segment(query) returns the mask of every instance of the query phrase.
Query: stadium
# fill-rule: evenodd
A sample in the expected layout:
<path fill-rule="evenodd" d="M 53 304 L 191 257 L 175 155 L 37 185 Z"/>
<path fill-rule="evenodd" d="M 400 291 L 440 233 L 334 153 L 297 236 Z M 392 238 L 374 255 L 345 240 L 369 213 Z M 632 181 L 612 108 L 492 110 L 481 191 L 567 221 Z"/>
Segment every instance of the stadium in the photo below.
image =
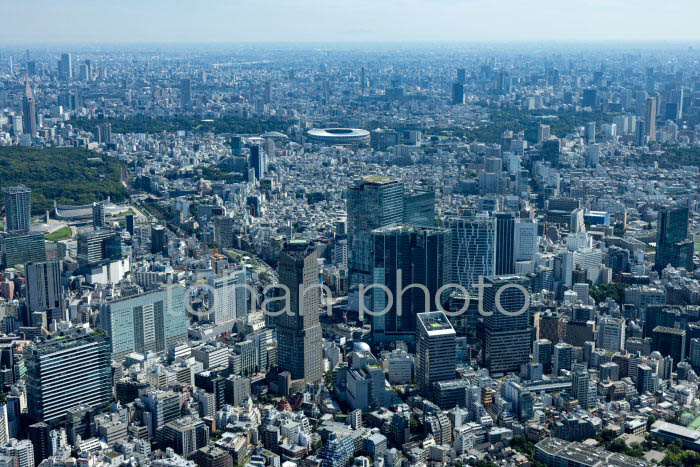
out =
<path fill-rule="evenodd" d="M 369 131 L 361 129 L 343 128 L 327 128 L 325 129 L 312 129 L 307 132 L 309 140 L 314 143 L 329 145 L 369 145 L 370 135 Z"/>

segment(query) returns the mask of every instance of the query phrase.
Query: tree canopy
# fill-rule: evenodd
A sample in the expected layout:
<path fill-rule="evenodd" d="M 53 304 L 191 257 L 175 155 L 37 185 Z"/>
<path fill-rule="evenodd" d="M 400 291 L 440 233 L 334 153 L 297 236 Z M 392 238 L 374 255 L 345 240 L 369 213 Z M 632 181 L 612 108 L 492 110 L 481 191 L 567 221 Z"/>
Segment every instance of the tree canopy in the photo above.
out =
<path fill-rule="evenodd" d="M 92 151 L 70 148 L 32 148 L 14 146 L 0 148 L 0 187 L 4 187 L 23 184 L 32 189 L 32 214 L 41 214 L 53 207 L 53 201 L 63 204 L 87 204 L 105 199 L 109 196 L 115 202 L 123 201 L 128 195 L 121 181 L 121 165 L 118 160 Z"/>

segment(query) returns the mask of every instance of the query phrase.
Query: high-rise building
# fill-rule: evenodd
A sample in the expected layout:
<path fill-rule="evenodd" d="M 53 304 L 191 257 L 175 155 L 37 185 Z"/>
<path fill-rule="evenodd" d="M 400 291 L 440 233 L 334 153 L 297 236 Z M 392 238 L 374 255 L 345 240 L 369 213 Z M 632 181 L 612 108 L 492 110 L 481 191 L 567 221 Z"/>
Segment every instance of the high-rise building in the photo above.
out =
<path fill-rule="evenodd" d="M 590 393 L 589 387 L 590 377 L 587 371 L 581 369 L 575 370 L 572 375 L 572 396 L 577 399 L 582 409 L 586 409 L 590 407 L 589 393 Z"/>
<path fill-rule="evenodd" d="M 653 370 L 649 365 L 645 364 L 637 365 L 637 381 L 636 379 L 637 391 L 641 394 L 650 392 L 654 392 L 655 388 L 655 384 Z"/>
<path fill-rule="evenodd" d="M 37 131 L 37 126 L 36 103 L 31 86 L 27 78 L 25 85 L 25 91 L 22 102 L 23 120 L 23 129 L 25 133 L 33 136 Z"/>
<path fill-rule="evenodd" d="M 453 83 L 452 88 L 452 101 L 451 101 L 453 105 L 457 105 L 464 104 L 465 102 L 464 84 L 458 83 Z"/>
<path fill-rule="evenodd" d="M 543 371 L 545 374 L 549 374 L 551 372 L 552 360 L 552 343 L 547 339 L 537 339 L 533 344 L 533 362 L 542 365 Z"/>
<path fill-rule="evenodd" d="M 515 264 L 514 260 L 515 228 L 516 222 L 515 213 L 509 212 L 498 212 L 494 214 L 496 221 L 496 264 L 495 275 L 506 275 L 514 273 Z"/>
<path fill-rule="evenodd" d="M 348 189 L 347 209 L 348 213 L 349 269 L 350 281 L 352 285 L 361 284 L 370 284 L 372 280 L 371 232 L 376 229 L 401 223 L 404 215 L 404 187 L 402 183 L 387 178 L 377 177 L 368 177 Z"/>
<path fill-rule="evenodd" d="M 529 307 L 524 306 L 529 303 L 529 298 L 519 287 L 527 288 L 528 281 L 525 276 L 504 275 L 485 278 L 484 299 L 483 309 L 485 314 L 484 319 L 484 337 L 483 366 L 489 370 L 491 374 L 502 374 L 520 371 L 521 366 L 529 362 L 530 346 Z M 497 303 L 507 314 L 498 309 Z"/>
<path fill-rule="evenodd" d="M 233 248 L 234 244 L 234 231 L 235 221 L 232 217 L 226 216 L 215 216 L 210 219 L 214 227 L 214 241 L 219 249 Z"/>
<path fill-rule="evenodd" d="M 466 84 L 467 80 L 467 76 L 466 69 L 462 68 L 458 68 L 460 69 L 457 69 L 457 82 L 462 85 Z"/>
<path fill-rule="evenodd" d="M 6 231 L 12 233 L 26 233 L 30 231 L 31 225 L 31 189 L 19 184 L 18 186 L 8 187 L 3 189 L 6 218 Z"/>
<path fill-rule="evenodd" d="M 178 393 L 170 390 L 166 391 L 150 388 L 138 393 L 146 413 L 150 414 L 150 419 L 148 424 L 154 435 L 162 427 L 166 424 L 177 419 L 180 413 L 180 399 Z"/>
<path fill-rule="evenodd" d="M 235 156 L 241 156 L 243 153 L 244 141 L 243 137 L 239 136 L 232 136 L 231 141 L 232 154 Z"/>
<path fill-rule="evenodd" d="M 657 223 L 656 249 L 654 269 L 660 272 L 669 264 L 676 268 L 682 267 L 691 272 L 694 268 L 693 259 L 693 241 L 688 239 L 689 211 L 688 207 L 668 207 L 659 211 Z"/>
<path fill-rule="evenodd" d="M 97 139 L 98 143 L 108 144 L 112 142 L 112 130 L 111 123 L 102 123 L 97 125 L 96 129 L 97 135 Z"/>
<path fill-rule="evenodd" d="M 27 233 L 22 233 L 3 235 L 0 240 L 0 246 L 2 254 L 3 264 L 6 267 L 12 267 L 29 262 L 38 262 L 47 260 L 44 236 L 44 232 L 31 232 Z"/>
<path fill-rule="evenodd" d="M 552 374 L 555 376 L 560 376 L 562 370 L 571 370 L 573 365 L 574 357 L 574 353 L 573 346 L 564 342 L 560 342 L 554 346 L 552 353 Z"/>
<path fill-rule="evenodd" d="M 253 169 L 255 173 L 256 180 L 261 180 L 266 172 L 266 165 L 265 154 L 262 150 L 261 145 L 255 144 L 250 146 L 249 167 Z"/>
<path fill-rule="evenodd" d="M 514 262 L 527 261 L 532 261 L 537 253 L 538 241 L 538 225 L 536 222 L 529 219 L 523 219 L 516 221 L 514 227 L 514 235 L 513 256 Z"/>
<path fill-rule="evenodd" d="M 105 207 L 103 202 L 94 202 L 92 205 L 92 216 L 93 228 L 98 229 L 104 227 L 106 223 Z"/>
<path fill-rule="evenodd" d="M 210 278 L 208 283 L 210 287 L 209 291 L 210 309 L 212 313 L 208 318 L 216 324 L 230 323 L 239 318 L 245 318 L 247 315 L 247 308 L 246 271 L 243 269 L 235 271 L 226 271 L 225 275 L 218 277 Z"/>
<path fill-rule="evenodd" d="M 466 288 L 470 293 L 475 290 L 474 285 L 479 283 L 479 276 L 484 277 L 494 275 L 496 268 L 496 222 L 494 218 L 485 216 L 473 217 L 455 217 L 447 218 L 446 227 L 450 229 L 452 238 L 452 250 L 451 259 L 452 265 L 451 280 Z"/>
<path fill-rule="evenodd" d="M 10 431 L 8 416 L 8 407 L 6 402 L 4 403 L 0 403 L 0 445 L 5 445 L 9 440 L 12 437 Z"/>
<path fill-rule="evenodd" d="M 406 191 L 404 195 L 404 205 L 403 224 L 411 226 L 430 227 L 435 226 L 435 193 L 432 191 Z"/>
<path fill-rule="evenodd" d="M 686 330 L 660 326 L 656 326 L 652 332 L 652 350 L 657 351 L 664 357 L 668 356 L 672 357 L 673 361 L 676 365 L 685 360 L 686 350 Z"/>
<path fill-rule="evenodd" d="M 444 312 L 426 312 L 416 314 L 416 328 L 417 332 L 416 341 L 416 378 L 419 392 L 426 397 L 431 397 L 434 383 L 455 379 L 456 365 L 456 333 Z"/>
<path fill-rule="evenodd" d="M 266 81 L 265 83 L 263 95 L 263 100 L 264 104 L 270 104 L 272 101 L 272 84 L 270 81 Z"/>
<path fill-rule="evenodd" d="M 166 230 L 164 226 L 157 225 L 152 227 L 151 232 L 151 253 L 155 254 L 164 253 L 167 251 L 167 239 Z"/>
<path fill-rule="evenodd" d="M 636 130 L 635 141 L 637 146 L 645 146 L 647 142 L 646 129 L 646 122 L 643 120 L 638 120 L 636 124 Z"/>
<path fill-rule="evenodd" d="M 383 284 L 389 291 L 393 303 L 388 303 L 387 293 L 378 287 L 372 288 L 372 338 L 374 342 L 387 342 L 399 340 L 413 342 L 415 335 L 417 314 L 429 311 L 435 307 L 434 300 L 442 301 L 443 297 L 437 297 L 439 289 L 444 285 L 450 283 L 451 267 L 451 231 L 444 229 L 398 225 L 373 230 L 372 234 L 373 244 L 373 284 Z M 421 290 L 417 285 L 424 286 L 427 291 Z"/>
<path fill-rule="evenodd" d="M 583 89 L 583 96 L 582 103 L 583 107 L 589 107 L 594 108 L 597 104 L 597 89 Z"/>
<path fill-rule="evenodd" d="M 596 140 L 596 122 L 589 122 L 585 124 L 585 139 L 587 144 L 595 144 Z"/>
<path fill-rule="evenodd" d="M 656 124 L 657 102 L 656 97 L 648 97 L 646 100 L 645 113 L 646 131 L 646 135 L 649 139 L 649 141 L 656 141 Z"/>
<path fill-rule="evenodd" d="M 278 350 L 277 359 L 278 365 L 282 370 L 290 372 L 292 380 L 302 380 L 306 382 L 312 382 L 320 380 L 322 376 L 322 340 L 320 320 L 321 290 L 318 286 L 320 273 L 317 248 L 305 241 L 295 240 L 287 244 L 280 254 L 279 273 L 280 284 L 287 287 L 288 295 L 285 306 L 289 309 L 276 317 L 275 322 L 277 328 Z"/>
<path fill-rule="evenodd" d="M 603 316 L 598 323 L 598 347 L 613 352 L 621 351 L 624 347 L 625 339 L 625 320 L 621 318 L 620 319 L 609 316 Z"/>
<path fill-rule="evenodd" d="M 27 403 L 29 416 L 36 422 L 43 422 L 53 425 L 65 419 L 67 409 L 80 404 L 95 408 L 108 406 L 112 399 L 112 375 L 110 346 L 107 336 L 99 332 L 89 334 L 84 331 L 73 331 L 67 335 L 32 344 L 25 349 L 24 358 L 27 371 Z"/>
<path fill-rule="evenodd" d="M 70 53 L 63 53 L 58 63 L 58 74 L 59 78 L 63 81 L 68 81 L 72 80 L 73 75 L 72 62 L 72 58 Z"/>
<path fill-rule="evenodd" d="M 122 248 L 121 237 L 118 232 L 107 229 L 102 229 L 94 231 L 78 233 L 77 242 L 77 254 L 79 265 L 82 267 L 96 265 L 108 260 L 120 259 L 122 256 Z"/>
<path fill-rule="evenodd" d="M 27 263 L 25 267 L 25 272 L 27 287 L 28 308 L 32 312 L 44 312 L 55 311 L 62 320 L 65 307 L 63 296 L 63 289 L 61 275 L 61 263 L 57 259 L 52 261 L 36 262 Z"/>
<path fill-rule="evenodd" d="M 126 226 L 126 230 L 132 237 L 134 236 L 135 218 L 134 214 L 126 214 L 125 219 Z"/>
<path fill-rule="evenodd" d="M 27 428 L 28 437 L 33 446 L 34 461 L 37 466 L 45 459 L 52 455 L 51 448 L 50 427 L 47 423 L 39 422 L 31 425 Z"/>
<path fill-rule="evenodd" d="M 180 92 L 181 102 L 182 106 L 186 108 L 191 107 L 192 103 L 192 94 L 191 79 L 182 79 L 180 83 Z"/>
<path fill-rule="evenodd" d="M 151 291 L 138 295 L 129 296 L 104 303 L 101 307 L 98 324 L 108 335 L 112 358 L 119 361 L 132 352 L 144 353 L 149 352 L 164 353 L 170 345 L 186 342 L 188 322 L 184 301 L 185 289 L 176 285 L 158 290 Z"/>
<path fill-rule="evenodd" d="M 209 441 L 209 429 L 203 420 L 190 415 L 172 421 L 164 425 L 162 429 L 158 434 L 158 443 L 161 449 L 172 448 L 176 453 L 185 457 L 190 457 L 199 449 L 208 445 Z"/>

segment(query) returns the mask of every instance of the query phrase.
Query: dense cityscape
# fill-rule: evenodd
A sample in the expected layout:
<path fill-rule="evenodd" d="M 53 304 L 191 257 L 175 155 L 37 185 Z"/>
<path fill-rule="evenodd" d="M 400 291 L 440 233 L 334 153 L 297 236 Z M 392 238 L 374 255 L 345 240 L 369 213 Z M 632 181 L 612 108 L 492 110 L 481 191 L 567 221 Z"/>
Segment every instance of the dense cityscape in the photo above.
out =
<path fill-rule="evenodd" d="M 4 202 L 0 250 L 0 467 L 100 467 L 123 465 L 165 467 L 633 466 L 700 465 L 700 47 L 673 42 L 656 44 L 354 44 L 0 47 L 0 181 Z"/>

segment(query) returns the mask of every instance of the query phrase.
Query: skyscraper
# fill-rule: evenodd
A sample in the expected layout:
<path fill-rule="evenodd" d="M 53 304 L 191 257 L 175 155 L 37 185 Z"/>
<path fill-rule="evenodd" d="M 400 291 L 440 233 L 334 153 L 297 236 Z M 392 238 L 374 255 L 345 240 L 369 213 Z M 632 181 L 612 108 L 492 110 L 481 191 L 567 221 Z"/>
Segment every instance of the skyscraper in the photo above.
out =
<path fill-rule="evenodd" d="M 278 364 L 281 369 L 290 372 L 292 380 L 302 380 L 306 382 L 312 382 L 320 380 L 322 376 L 322 340 L 320 319 L 321 290 L 315 286 L 319 284 L 320 269 L 316 247 L 308 242 L 296 240 L 287 244 L 280 254 L 279 273 L 280 284 L 287 287 L 289 312 L 285 312 L 275 318 L 278 341 Z"/>
<path fill-rule="evenodd" d="M 488 315 L 484 317 L 484 337 L 483 366 L 489 369 L 491 374 L 502 374 L 520 371 L 521 366 L 529 362 L 530 345 L 529 309 L 524 309 L 521 314 L 513 315 L 522 310 L 529 299 L 523 292 L 514 286 L 527 287 L 528 281 L 525 276 L 503 275 L 489 277 L 484 280 L 485 285 L 483 310 Z M 510 316 L 497 309 L 496 295 L 500 290 L 499 299 L 500 305 Z"/>
<path fill-rule="evenodd" d="M 371 239 L 371 232 L 376 229 L 401 223 L 404 215 L 404 187 L 402 183 L 384 177 L 368 177 L 349 188 L 347 201 L 348 219 L 349 261 L 349 272 L 351 285 L 371 283 L 372 270 Z"/>
<path fill-rule="evenodd" d="M 676 365 L 685 360 L 686 350 L 686 330 L 660 326 L 656 326 L 652 332 L 652 351 L 658 351 L 664 357 L 668 356 L 672 357 L 673 361 Z"/>
<path fill-rule="evenodd" d="M 58 74 L 59 78 L 63 81 L 68 81 L 72 80 L 73 75 L 72 64 L 72 58 L 70 53 L 63 53 L 58 63 Z"/>
<path fill-rule="evenodd" d="M 427 312 L 416 314 L 416 377 L 419 393 L 426 397 L 431 397 L 434 383 L 455 379 L 456 369 L 456 333 L 444 312 Z"/>
<path fill-rule="evenodd" d="M 246 302 L 247 292 L 245 287 L 246 281 L 246 271 L 243 269 L 235 271 L 226 271 L 225 276 L 210 278 L 209 281 L 210 289 L 209 293 L 210 301 L 210 310 L 213 314 L 208 318 L 216 324 L 228 323 L 238 318 L 243 318 L 247 315 Z"/>
<path fill-rule="evenodd" d="M 185 291 L 183 287 L 172 286 L 165 288 L 147 292 L 142 294 L 129 296 L 106 302 L 101 306 L 98 325 L 105 331 L 109 337 L 110 354 L 113 359 L 120 361 L 128 354 L 134 352 L 142 353 L 151 352 L 163 354 L 167 350 L 168 346 L 186 342 L 188 322 L 184 301 Z"/>
<path fill-rule="evenodd" d="M 108 406 L 112 399 L 112 376 L 110 348 L 107 336 L 103 333 L 95 332 L 89 334 L 84 331 L 72 331 L 61 338 L 54 338 L 30 345 L 25 350 L 24 357 L 27 370 L 27 385 L 28 413 L 32 420 L 44 422 L 53 425 L 63 420 L 68 409 L 80 404 L 95 408 Z"/>
<path fill-rule="evenodd" d="M 467 76 L 466 69 L 460 67 L 457 71 L 457 83 L 464 85 L 467 81 Z"/>
<path fill-rule="evenodd" d="M 125 219 L 126 227 L 126 231 L 132 236 L 134 235 L 135 219 L 135 218 L 134 214 L 126 214 Z"/>
<path fill-rule="evenodd" d="M 393 302 L 386 313 L 379 313 L 387 306 L 387 294 L 380 288 L 372 288 L 372 308 L 375 314 L 372 318 L 372 338 L 374 342 L 386 342 L 400 340 L 412 342 L 415 336 L 417 314 L 432 310 L 439 288 L 450 282 L 451 268 L 451 232 L 445 229 L 398 225 L 377 229 L 372 232 L 373 270 L 373 283 L 385 285 L 390 292 Z M 428 293 L 415 286 L 424 286 Z"/>
<path fill-rule="evenodd" d="M 452 104 L 455 105 L 464 104 L 465 100 L 464 85 L 460 83 L 453 83 L 452 88 Z"/>
<path fill-rule="evenodd" d="M 597 90 L 592 88 L 592 89 L 583 89 L 582 103 L 583 107 L 589 107 L 594 108 L 597 104 Z"/>
<path fill-rule="evenodd" d="M 265 155 L 260 145 L 256 144 L 250 146 L 249 167 L 253 169 L 257 180 L 261 180 L 265 174 L 266 170 L 266 166 Z"/>
<path fill-rule="evenodd" d="M 514 237 L 513 256 L 515 262 L 525 261 L 529 261 L 533 260 L 537 252 L 538 238 L 538 225 L 536 222 L 529 219 L 522 219 L 517 221 L 514 226 Z"/>
<path fill-rule="evenodd" d="M 654 269 L 660 272 L 669 264 L 676 268 L 682 267 L 691 272 L 694 268 L 693 259 L 693 241 L 688 239 L 689 211 L 687 207 L 678 206 L 680 207 L 666 207 L 659 211 L 657 222 L 656 249 Z"/>
<path fill-rule="evenodd" d="M 496 264 L 495 275 L 502 275 L 513 274 L 515 265 L 514 259 L 515 227 L 516 222 L 514 213 L 510 212 L 499 212 L 494 214 L 496 219 Z"/>
<path fill-rule="evenodd" d="M 12 233 L 25 233 L 29 232 L 31 225 L 31 220 L 30 216 L 31 210 L 31 190 L 23 185 L 11 187 L 3 188 L 6 217 L 6 231 Z"/>
<path fill-rule="evenodd" d="M 48 424 L 41 422 L 30 425 L 27 429 L 28 437 L 33 446 L 34 460 L 36 467 L 40 464 L 42 460 L 47 459 L 51 454 L 50 426 Z"/>
<path fill-rule="evenodd" d="M 63 312 L 65 308 L 63 297 L 63 289 L 61 279 L 61 268 L 60 261 L 56 260 L 33 263 L 31 262 L 26 264 L 25 271 L 27 286 L 28 305 L 31 312 L 39 311 L 44 312 L 52 311 L 56 313 L 60 319 L 63 319 Z"/>
<path fill-rule="evenodd" d="M 23 122 L 23 129 L 25 133 L 33 136 L 37 131 L 37 127 L 36 104 L 31 86 L 27 78 L 25 85 L 25 92 L 22 100 Z"/>
<path fill-rule="evenodd" d="M 585 128 L 585 139 L 587 144 L 594 144 L 596 141 L 596 122 L 594 121 L 595 122 L 590 122 L 586 123 Z"/>
<path fill-rule="evenodd" d="M 474 291 L 473 285 L 479 283 L 479 275 L 484 277 L 494 275 L 496 268 L 496 252 L 495 248 L 496 234 L 496 222 L 494 218 L 485 216 L 475 217 L 455 217 L 447 218 L 446 225 L 451 231 L 452 237 L 452 250 L 451 259 L 452 265 L 451 280 L 467 288 L 470 293 Z"/>
<path fill-rule="evenodd" d="M 588 372 L 582 369 L 578 369 L 572 373 L 572 396 L 579 401 L 581 408 L 586 409 L 590 407 L 589 394 L 589 384 L 590 378 Z"/>
<path fill-rule="evenodd" d="M 167 237 L 165 227 L 158 225 L 152 227 L 151 232 L 151 253 L 155 254 L 167 252 Z"/>
<path fill-rule="evenodd" d="M 554 346 L 552 354 L 552 372 L 554 376 L 560 376 L 562 370 L 571 370 L 573 365 L 574 357 L 574 353 L 573 346 L 564 342 L 560 342 Z"/>
<path fill-rule="evenodd" d="M 188 79 L 182 79 L 180 83 L 180 92 L 181 102 L 182 106 L 186 108 L 191 107 L 192 103 L 192 95 L 191 80 L 187 78 Z"/>
<path fill-rule="evenodd" d="M 656 97 L 649 97 L 646 100 L 645 111 L 646 135 L 649 137 L 649 141 L 656 141 L 656 124 L 657 102 Z"/>
<path fill-rule="evenodd" d="M 542 365 L 544 374 L 548 374 L 551 372 L 552 350 L 552 344 L 550 340 L 546 339 L 537 339 L 533 344 L 533 362 Z"/>
<path fill-rule="evenodd" d="M 266 104 L 270 104 L 272 100 L 272 84 L 270 81 L 266 81 L 265 83 L 263 97 L 263 102 Z"/>
<path fill-rule="evenodd" d="M 93 228 L 98 229 L 104 227 L 106 224 L 105 207 L 103 202 L 96 202 L 92 204 L 92 214 Z"/>

